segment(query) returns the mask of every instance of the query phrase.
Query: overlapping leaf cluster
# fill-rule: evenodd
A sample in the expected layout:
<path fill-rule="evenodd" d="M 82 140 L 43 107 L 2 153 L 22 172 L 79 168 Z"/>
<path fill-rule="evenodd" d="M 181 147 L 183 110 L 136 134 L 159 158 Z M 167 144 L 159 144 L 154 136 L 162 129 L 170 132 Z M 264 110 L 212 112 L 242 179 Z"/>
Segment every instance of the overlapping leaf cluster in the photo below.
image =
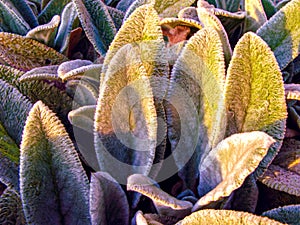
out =
<path fill-rule="evenodd" d="M 177 1 L 151 0 L 54 0 L 47 1 L 30 0 L 0 0 L 0 224 L 213 224 L 217 221 L 222 224 L 299 224 L 300 206 L 300 104 L 300 1 L 240 0 Z"/>

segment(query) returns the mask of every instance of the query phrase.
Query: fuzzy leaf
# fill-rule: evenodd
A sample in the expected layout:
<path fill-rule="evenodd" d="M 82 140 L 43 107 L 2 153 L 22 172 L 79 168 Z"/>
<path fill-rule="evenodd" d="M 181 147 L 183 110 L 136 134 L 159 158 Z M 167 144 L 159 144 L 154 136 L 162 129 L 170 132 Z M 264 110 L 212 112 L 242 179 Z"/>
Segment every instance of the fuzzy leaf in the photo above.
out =
<path fill-rule="evenodd" d="M 66 5 L 72 0 L 49 0 L 47 5 L 43 8 L 41 12 L 38 16 L 38 20 L 40 24 L 44 24 L 49 22 L 53 16 L 57 15 L 61 15 L 61 13 Z"/>
<path fill-rule="evenodd" d="M 125 14 L 124 12 L 112 7 L 107 6 L 108 11 L 112 19 L 117 30 L 119 30 L 123 22 L 123 21 Z"/>
<path fill-rule="evenodd" d="M 127 10 L 130 6 L 135 0 L 120 0 L 117 5 L 116 8 L 117 9 L 121 11 L 126 12 Z"/>
<path fill-rule="evenodd" d="M 17 35 L 3 32 L 0 32 L 0 59 L 1 59 L 10 65 L 18 69 L 25 70 L 29 70 L 38 67 L 42 66 L 59 64 L 67 60 L 65 56 L 57 52 L 53 49 L 49 47 L 34 40 Z"/>
<path fill-rule="evenodd" d="M 157 225 L 174 225 L 179 220 L 178 218 L 164 215 L 154 214 L 143 214 L 141 210 L 137 211 L 132 221 L 132 225 L 146 225 L 150 224 Z"/>
<path fill-rule="evenodd" d="M 1 0 L 0 3 L 0 29 L 6 32 L 10 32 L 22 35 L 24 35 L 30 30 L 30 26 L 29 25 L 24 19 L 20 13 L 14 5 L 12 1 L 5 1 Z"/>
<path fill-rule="evenodd" d="M 129 225 L 129 206 L 126 195 L 121 187 L 108 173 L 102 172 L 98 172 L 91 175 L 90 205 L 90 212 L 92 220 L 92 225 L 108 225 L 112 224 L 117 225 Z"/>
<path fill-rule="evenodd" d="M 123 46 L 127 44 L 134 44 L 138 43 L 145 52 L 142 58 L 144 65 L 149 73 L 155 71 L 156 76 L 166 76 L 165 72 L 167 63 L 162 59 L 164 44 L 161 28 L 159 22 L 159 18 L 156 12 L 152 6 L 148 5 L 144 5 L 137 9 L 126 21 L 120 29 L 111 44 L 104 60 L 101 78 L 101 85 L 103 84 L 102 80 L 107 79 L 104 77 L 110 62 L 114 56 L 119 50 Z M 150 51 L 148 56 L 147 51 Z"/>
<path fill-rule="evenodd" d="M 216 146 L 207 156 L 202 162 L 199 167 L 200 173 L 200 178 L 198 190 L 200 196 L 204 196 L 194 205 L 193 212 L 201 208 L 206 207 L 210 204 L 214 204 L 218 201 L 225 197 L 228 197 L 231 193 L 242 185 L 247 176 L 251 174 L 256 168 L 265 155 L 266 155 L 269 148 L 275 141 L 275 140 L 264 132 L 255 131 L 248 133 L 235 134 L 225 139 Z"/>
<path fill-rule="evenodd" d="M 277 10 L 279 10 L 289 3 L 290 2 L 292 1 L 290 0 L 279 0 L 281 1 L 277 1 L 277 2 L 276 6 L 275 6 Z"/>
<path fill-rule="evenodd" d="M 197 212 L 193 213 L 189 216 L 188 216 L 181 221 L 176 224 L 177 225 L 196 225 L 200 224 L 203 225 L 208 225 L 215 224 L 217 220 L 218 224 L 227 225 L 254 225 L 258 224 L 271 225 L 283 225 L 283 224 L 274 220 L 264 217 L 259 216 L 245 212 L 234 211 L 228 210 L 220 210 L 209 209 L 205 210 L 201 210 Z"/>
<path fill-rule="evenodd" d="M 265 13 L 267 17 L 267 19 L 271 18 L 277 11 L 277 10 L 274 4 L 271 0 L 261 0 Z"/>
<path fill-rule="evenodd" d="M 184 8 L 187 7 L 191 6 L 194 2 L 194 0 L 188 0 L 184 1 L 176 0 L 136 0 L 136 1 L 132 3 L 126 12 L 124 19 L 125 20 L 139 7 L 145 4 L 152 4 L 159 15 L 159 16 L 163 18 L 170 17 L 176 17 L 179 11 Z"/>
<path fill-rule="evenodd" d="M 299 47 L 300 43 L 300 12 L 299 14 L 300 6 L 300 0 L 293 0 L 280 10 L 267 22 L 257 31 L 257 34 L 267 43 L 274 53 L 275 56 L 280 67 L 280 69 L 284 69 L 289 63 L 299 55 L 300 49 Z"/>
<path fill-rule="evenodd" d="M 0 122 L 0 153 L 1 157 L 5 157 L 7 158 L 16 164 L 19 164 L 19 160 L 20 152 L 18 147 L 14 141 L 8 134 L 2 124 Z"/>
<path fill-rule="evenodd" d="M 109 172 L 113 176 L 120 182 L 119 179 L 123 179 L 122 184 L 130 174 L 140 172 L 138 173 L 148 174 L 153 162 L 156 144 L 157 124 L 157 116 L 154 103 L 153 94 L 150 84 L 147 73 L 139 58 L 138 49 L 128 45 L 122 48 L 115 56 L 111 62 L 112 67 L 109 67 L 108 71 L 109 77 L 101 88 L 96 111 L 95 120 L 95 132 L 96 150 L 101 170 Z M 106 157 L 105 151 L 109 152 L 119 160 L 132 166 L 126 170 L 119 171 L 117 168 L 119 167 L 118 163 L 112 163 L 111 159 Z M 143 149 L 147 149 L 147 151 L 140 151 Z"/>
<path fill-rule="evenodd" d="M 227 35 L 227 34 L 223 26 L 218 18 L 214 15 L 208 11 L 204 8 L 198 8 L 197 10 L 200 21 L 204 26 L 205 27 L 211 27 L 215 29 L 218 33 L 218 35 L 222 43 L 222 45 L 224 53 L 225 61 L 226 65 L 228 65 L 232 55 L 232 51 L 230 45 Z"/>
<path fill-rule="evenodd" d="M 29 6 L 28 2 L 25 0 L 5 0 L 6 4 L 9 2 L 11 2 L 14 6 L 19 14 L 21 15 L 31 28 L 38 26 L 38 22 L 36 16 L 35 16 L 33 11 L 32 10 Z"/>
<path fill-rule="evenodd" d="M 73 110 L 68 114 L 68 118 L 71 124 L 87 131 L 91 133 L 93 133 L 94 117 L 94 116 L 96 109 L 96 105 L 86 105 L 88 106 L 83 106 L 75 110 Z"/>
<path fill-rule="evenodd" d="M 58 29 L 57 34 L 55 38 L 54 45 L 55 49 L 59 50 L 60 53 L 62 53 L 66 51 L 67 50 L 70 39 L 70 35 L 72 28 L 74 22 L 77 17 L 77 13 L 75 8 L 73 2 L 71 2 L 67 4 L 63 10 L 61 16 L 61 22 Z"/>
<path fill-rule="evenodd" d="M 300 100 L 300 84 L 284 84 L 285 92 L 286 99 L 292 100 L 290 99 L 296 100 Z"/>
<path fill-rule="evenodd" d="M 280 191 L 285 192 L 291 195 L 300 196 L 300 185 L 299 187 L 300 174 L 295 172 L 286 170 L 286 169 L 276 165 L 271 164 L 266 171 L 263 176 L 259 178 L 261 182 L 269 187 Z M 298 160 L 299 162 L 299 157 Z"/>
<path fill-rule="evenodd" d="M 0 79 L 0 120 L 10 137 L 12 137 L 18 146 L 21 142 L 22 134 L 26 119 L 32 105 L 18 90 L 9 84 L 4 81 Z"/>
<path fill-rule="evenodd" d="M 262 26 L 267 20 L 266 14 L 265 14 L 263 6 L 261 0 L 245 0 L 245 10 L 247 14 L 244 27 L 244 32 L 251 31 L 255 32 L 258 28 Z"/>
<path fill-rule="evenodd" d="M 274 158 L 280 148 L 284 136 L 287 112 L 286 108 L 282 75 L 272 52 L 264 41 L 252 32 L 249 32 L 240 39 L 236 46 L 227 72 L 225 96 L 228 113 L 228 120 L 227 136 L 236 133 L 247 132 L 259 130 L 265 132 L 275 139 L 276 143 L 269 150 L 267 155 L 262 161 L 256 171 L 256 176 L 260 176 Z"/>
<path fill-rule="evenodd" d="M 289 205 L 287 206 L 281 207 L 273 209 L 269 211 L 264 212 L 262 215 L 274 220 L 291 225 L 298 225 L 299 223 L 300 205 Z"/>
<path fill-rule="evenodd" d="M 5 129 L 0 122 L 0 182 L 6 184 L 6 185 L 15 188 L 18 192 L 19 188 L 19 178 L 18 173 L 19 175 L 18 167 L 19 161 L 20 151 L 17 145 L 16 144 L 7 133 Z"/>
<path fill-rule="evenodd" d="M 9 67 L 0 65 L 0 78 L 3 79 L 18 89 L 21 93 L 29 98 L 32 103 L 34 103 L 39 100 L 41 100 L 49 107 L 57 113 L 65 122 L 67 114 L 72 108 L 73 100 L 63 91 L 56 87 L 51 83 L 47 83 L 43 81 L 31 81 L 21 82 L 18 80 L 24 73 L 16 69 Z"/>
<path fill-rule="evenodd" d="M 23 82 L 27 81 L 40 80 L 46 80 L 50 81 L 51 80 L 55 81 L 59 80 L 59 78 L 57 74 L 58 66 L 59 65 L 51 65 L 53 66 L 49 66 L 39 67 L 35 68 L 23 74 L 18 80 L 18 81 Z"/>
<path fill-rule="evenodd" d="M 92 85 L 84 79 L 80 79 L 82 80 L 72 80 L 68 81 L 66 87 L 69 92 L 71 88 L 72 93 L 73 91 L 74 93 L 73 99 L 78 105 L 82 106 L 87 105 L 95 105 L 97 104 L 98 90 Z"/>
<path fill-rule="evenodd" d="M 26 223 L 43 224 L 46 222 L 53 224 L 90 224 L 89 207 L 89 187 L 87 177 L 74 147 L 64 127 L 54 113 L 40 101 L 35 104 L 30 112 L 25 125 L 21 147 L 20 178 L 20 191 L 26 219 Z"/>
<path fill-rule="evenodd" d="M 167 108 L 168 134 L 173 152 L 173 156 L 177 165 L 181 170 L 185 165 L 194 152 L 193 158 L 186 167 L 187 170 L 182 174 L 188 185 L 192 185 L 198 176 L 197 168 L 199 164 L 200 154 L 205 155 L 222 140 L 225 134 L 224 129 L 226 126 L 225 103 L 223 94 L 225 78 L 225 68 L 221 42 L 215 30 L 211 28 L 204 28 L 196 33 L 187 43 L 175 64 L 171 76 L 171 82 L 167 100 L 174 106 Z M 196 149 L 196 145 L 198 141 L 198 145 Z"/>
<path fill-rule="evenodd" d="M 190 213 L 192 207 L 192 203 L 187 201 L 179 200 L 165 192 L 156 186 L 156 182 L 149 178 L 143 175 L 139 174 L 134 174 L 128 177 L 127 186 L 127 191 L 134 191 L 142 194 L 150 198 L 153 202 L 158 210 L 159 214 L 170 216 L 174 216 L 178 218 L 182 218 Z"/>
<path fill-rule="evenodd" d="M 23 212 L 21 200 L 19 194 L 13 189 L 9 187 L 8 186 L 2 195 L 1 194 L 0 201 L 0 224 L 12 224 L 25 225 L 26 223 Z"/>
<path fill-rule="evenodd" d="M 116 34 L 116 29 L 113 21 L 105 4 L 100 0 L 73 0 L 80 20 L 84 30 L 89 40 L 93 45 L 97 52 L 101 55 L 105 55 L 108 48 L 113 39 Z"/>
<path fill-rule="evenodd" d="M 54 47 L 54 40 L 57 33 L 57 30 L 60 23 L 60 16 L 56 15 L 51 19 L 51 20 L 49 23 L 38 26 L 31 30 L 26 34 L 26 37 L 29 38 L 33 39 L 50 47 Z"/>

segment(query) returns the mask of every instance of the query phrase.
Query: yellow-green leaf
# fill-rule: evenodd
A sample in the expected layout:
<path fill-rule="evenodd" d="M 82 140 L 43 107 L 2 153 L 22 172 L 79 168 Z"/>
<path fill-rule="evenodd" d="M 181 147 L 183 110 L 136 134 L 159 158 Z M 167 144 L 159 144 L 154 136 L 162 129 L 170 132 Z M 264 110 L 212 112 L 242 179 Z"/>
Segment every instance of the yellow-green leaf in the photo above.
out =
<path fill-rule="evenodd" d="M 258 28 L 262 26 L 267 20 L 266 14 L 265 14 L 263 6 L 261 0 L 245 0 L 244 7 L 247 14 L 244 26 L 244 32 L 251 31 L 255 32 Z"/>
<path fill-rule="evenodd" d="M 271 50 L 262 39 L 252 32 L 248 32 L 240 39 L 236 46 L 227 72 L 225 93 L 226 103 L 228 111 L 228 119 L 227 136 L 236 133 L 255 131 L 259 130 L 265 132 L 271 136 L 277 141 L 269 150 L 267 155 L 260 164 L 256 172 L 256 176 L 260 176 L 276 155 L 282 143 L 284 137 L 286 120 L 287 115 L 282 76 L 275 58 Z"/>
<path fill-rule="evenodd" d="M 176 224 L 177 225 L 208 225 L 215 224 L 217 220 L 219 224 L 226 225 L 255 225 L 259 224 L 270 225 L 283 225 L 283 224 L 274 220 L 268 218 L 259 216 L 245 212 L 234 211 L 228 210 L 220 210 L 209 209 L 205 210 L 201 210 L 192 214 Z"/>
<path fill-rule="evenodd" d="M 89 205 L 89 189 L 88 180 L 72 142 L 67 133 L 63 125 L 52 111 L 39 100 L 32 108 L 27 119 L 23 134 L 21 146 L 20 179 L 20 192 L 26 220 L 27 224 L 43 224 L 47 221 L 52 224 L 90 224 Z"/>
<path fill-rule="evenodd" d="M 68 59 L 63 55 L 51 48 L 34 40 L 25 37 L 10 33 L 0 32 L 0 59 L 15 68 L 23 70 L 29 70 L 38 67 L 49 65 L 53 65 L 60 64 Z"/>
<path fill-rule="evenodd" d="M 199 167 L 200 174 L 198 191 L 200 196 L 202 196 L 194 206 L 192 211 L 195 211 L 205 207 L 209 207 L 209 205 L 213 205 L 224 198 L 229 196 L 232 192 L 241 186 L 246 178 L 248 176 L 256 169 L 260 162 L 267 153 L 269 148 L 275 141 L 272 137 L 263 132 L 257 131 L 246 133 L 235 134 L 225 139 L 216 146 L 203 160 Z"/>
<path fill-rule="evenodd" d="M 223 48 L 226 65 L 228 65 L 232 55 L 232 51 L 230 45 L 227 34 L 222 24 L 218 18 L 213 14 L 209 12 L 210 11 L 204 8 L 198 8 L 197 10 L 200 21 L 201 22 L 203 23 L 204 27 L 211 27 L 215 29 L 218 33 L 218 35 L 220 39 L 222 42 L 222 46 Z"/>
<path fill-rule="evenodd" d="M 197 170 L 200 154 L 205 155 L 222 140 L 225 134 L 226 120 L 224 95 L 225 71 L 224 59 L 221 41 L 216 31 L 211 28 L 204 28 L 196 33 L 187 43 L 175 64 L 172 71 L 169 91 L 167 100 L 173 107 L 167 107 L 168 132 L 171 145 L 176 164 L 181 170 L 195 151 L 194 157 L 185 168 L 190 168 L 190 172 L 186 171 L 183 179 L 192 186 L 198 176 Z M 199 145 L 196 147 L 197 141 Z"/>
<path fill-rule="evenodd" d="M 294 59 L 299 55 L 300 50 L 299 45 L 300 47 L 300 0 L 291 1 L 281 9 L 267 22 L 257 31 L 257 34 L 267 43 L 274 53 L 275 56 L 281 69 L 283 69 Z"/>

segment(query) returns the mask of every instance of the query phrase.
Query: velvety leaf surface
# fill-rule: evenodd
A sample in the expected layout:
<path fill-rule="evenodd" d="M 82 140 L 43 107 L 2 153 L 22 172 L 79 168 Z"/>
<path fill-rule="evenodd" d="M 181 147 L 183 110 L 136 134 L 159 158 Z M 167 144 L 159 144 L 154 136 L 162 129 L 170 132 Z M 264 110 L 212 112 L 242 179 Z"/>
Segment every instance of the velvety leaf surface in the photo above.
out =
<path fill-rule="evenodd" d="M 95 86 L 92 85 L 84 79 L 80 79 L 82 80 L 71 80 L 67 82 L 66 86 L 67 92 L 70 91 L 74 93 L 73 98 L 74 102 L 76 102 L 79 106 L 92 105 L 96 105 L 97 103 L 98 91 Z"/>
<path fill-rule="evenodd" d="M 162 106 L 162 100 L 165 94 L 168 83 L 167 77 L 168 73 L 167 59 L 161 57 L 165 54 L 164 47 L 164 43 L 157 13 L 151 6 L 145 5 L 136 10 L 128 19 L 120 29 L 109 49 L 104 62 L 101 80 L 100 91 L 95 119 L 95 144 L 98 157 L 100 168 L 109 172 L 116 180 L 123 179 L 122 183 L 126 183 L 126 178 L 133 173 L 137 173 L 148 174 L 152 166 L 155 155 L 155 148 L 165 144 L 165 137 L 166 129 L 163 125 L 160 129 L 159 115 L 164 121 L 164 112 Z M 106 159 L 107 155 L 104 151 L 107 151 L 123 163 L 127 163 L 130 168 L 120 170 L 118 162 L 112 163 Z M 160 163 L 155 166 L 159 167 Z"/>
<path fill-rule="evenodd" d="M 58 15 L 60 15 L 64 8 L 71 0 L 49 0 L 51 1 L 46 1 L 48 2 L 42 10 L 40 14 L 38 16 L 38 20 L 40 24 L 44 24 L 49 22 L 53 16 Z"/>
<path fill-rule="evenodd" d="M 123 22 L 123 21 L 125 14 L 124 12 L 115 8 L 107 6 L 108 11 L 112 19 L 117 30 L 119 30 Z"/>
<path fill-rule="evenodd" d="M 230 12 L 237 12 L 239 8 L 240 4 L 240 0 L 227 0 L 226 3 L 226 10 Z"/>
<path fill-rule="evenodd" d="M 29 70 L 38 67 L 42 66 L 59 64 L 67 60 L 65 56 L 57 52 L 53 49 L 49 47 L 34 40 L 14 34 L 7 33 L 3 32 L 0 32 L 0 58 L 8 64 L 18 69 L 25 70 Z"/>
<path fill-rule="evenodd" d="M 144 51 L 142 59 L 144 65 L 146 69 L 149 74 L 153 73 L 157 76 L 165 76 L 167 62 L 163 59 L 164 51 L 164 43 L 163 39 L 162 32 L 159 22 L 160 21 L 157 13 L 151 5 L 143 5 L 132 14 L 126 21 L 123 26 L 119 30 L 110 46 L 105 58 L 103 65 L 102 75 L 101 79 L 101 85 L 103 84 L 102 80 L 106 79 L 109 77 L 104 77 L 110 62 L 119 49 L 127 44 L 134 44 L 138 43 Z"/>
<path fill-rule="evenodd" d="M 19 158 L 20 152 L 18 147 L 14 141 L 8 134 L 2 124 L 0 122 L 0 151 L 1 157 L 5 157 L 7 158 L 16 164 L 19 164 Z"/>
<path fill-rule="evenodd" d="M 248 175 L 252 173 L 266 154 L 269 148 L 275 141 L 275 140 L 264 132 L 255 131 L 248 133 L 235 134 L 225 139 L 216 146 L 203 160 L 199 167 L 200 173 L 200 178 L 198 190 L 200 196 L 204 196 L 194 205 L 193 212 L 208 205 L 218 201 L 225 197 L 228 197 L 233 191 L 241 186 Z"/>
<path fill-rule="evenodd" d="M 228 65 L 231 58 L 232 52 L 228 38 L 227 34 L 222 24 L 218 18 L 214 15 L 208 11 L 204 8 L 199 8 L 197 9 L 199 20 L 200 18 L 200 22 L 203 23 L 204 27 L 211 27 L 215 29 L 218 33 L 218 35 L 222 43 L 226 65 Z"/>
<path fill-rule="evenodd" d="M 37 80 L 47 80 L 49 81 L 54 80 L 52 81 L 60 80 L 57 74 L 58 66 L 59 65 L 53 65 L 51 66 L 37 67 L 23 74 L 18 80 L 20 82 L 32 81 Z M 17 78 L 17 77 L 18 76 L 14 77 Z"/>
<path fill-rule="evenodd" d="M 16 189 L 17 190 L 19 190 L 19 178 L 18 173 L 19 175 L 18 167 L 19 161 L 20 151 L 17 145 L 16 144 L 7 133 L 5 129 L 0 122 L 0 182 L 1 182 L 7 185 Z"/>
<path fill-rule="evenodd" d="M 244 32 L 251 31 L 255 32 L 258 28 L 262 26 L 267 20 L 266 14 L 265 14 L 263 6 L 261 0 L 245 0 L 244 6 L 247 14 L 244 27 Z"/>
<path fill-rule="evenodd" d="M 285 192 L 291 195 L 300 196 L 300 187 L 299 182 L 300 178 L 300 174 L 292 171 L 287 170 L 283 167 L 271 164 L 266 171 L 263 176 L 259 178 L 260 181 L 269 187 L 273 188 L 273 189 Z"/>
<path fill-rule="evenodd" d="M 256 176 L 261 175 L 276 155 L 282 143 L 284 137 L 286 116 L 287 116 L 282 76 L 273 53 L 264 41 L 252 32 L 247 32 L 236 45 L 227 73 L 225 95 L 228 112 L 228 122 L 227 135 L 258 130 L 265 132 L 274 138 L 276 142 L 269 150 L 267 155 L 262 161 L 256 171 Z"/>
<path fill-rule="evenodd" d="M 79 127 L 91 133 L 93 132 L 94 116 L 96 109 L 96 105 L 89 105 L 87 106 L 83 106 L 75 110 L 73 110 L 68 114 L 68 118 L 72 125 Z"/>
<path fill-rule="evenodd" d="M 102 172 L 98 172 L 91 175 L 90 203 L 90 212 L 92 220 L 92 225 L 111 225 L 109 224 L 118 225 L 129 225 L 129 206 L 126 195 L 121 187 L 108 173 Z"/>
<path fill-rule="evenodd" d="M 262 215 L 280 222 L 285 223 L 291 225 L 295 225 L 299 224 L 299 217 L 300 209 L 300 205 L 289 205 L 282 207 L 273 209 L 269 211 L 264 212 Z"/>
<path fill-rule="evenodd" d="M 22 35 L 24 35 L 30 30 L 30 26 L 29 25 L 20 14 L 17 9 L 13 4 L 11 1 L 0 1 L 0 29 L 6 32 L 10 32 Z"/>
<path fill-rule="evenodd" d="M 72 108 L 72 104 L 73 100 L 63 91 L 62 91 L 56 87 L 51 83 L 47 83 L 43 81 L 35 80 L 37 81 L 32 81 L 20 82 L 18 79 L 25 73 L 19 70 L 6 66 L 0 65 L 0 78 L 4 80 L 18 89 L 21 93 L 29 98 L 31 102 L 35 103 L 36 101 L 41 100 L 49 107 L 57 113 L 61 118 L 65 118 L 67 114 Z"/>
<path fill-rule="evenodd" d="M 127 182 L 127 191 L 133 191 L 138 192 L 150 198 L 153 202 L 159 214 L 170 216 L 173 216 L 179 218 L 183 218 L 191 212 L 192 204 L 191 202 L 180 200 L 170 195 L 162 190 L 157 186 L 155 181 L 143 175 L 139 174 L 134 174 L 129 176 Z"/>
<path fill-rule="evenodd" d="M 18 90 L 9 84 L 4 81 L 0 79 L 0 120 L 10 137 L 12 137 L 16 144 L 19 145 L 21 142 L 22 134 L 26 119 L 29 112 L 32 106 L 32 105 L 25 96 L 21 94 Z"/>
<path fill-rule="evenodd" d="M 197 168 L 199 164 L 200 154 L 205 155 L 223 139 L 225 132 L 226 122 L 224 94 L 225 70 L 224 59 L 221 42 L 215 30 L 211 28 L 204 28 L 196 33 L 187 43 L 175 64 L 171 76 L 170 87 L 167 100 L 174 106 L 167 108 L 168 134 L 173 152 L 173 156 L 179 169 L 183 168 L 193 153 L 194 156 L 186 167 L 186 171 L 182 175 L 188 185 L 192 185 L 198 176 Z"/>
<path fill-rule="evenodd" d="M 280 69 L 284 69 L 291 61 L 299 55 L 300 47 L 299 49 L 300 39 L 300 16 L 299 12 L 300 8 L 300 0 L 294 0 L 289 3 L 283 8 L 279 11 L 267 22 L 256 32 L 270 47 L 274 53 L 280 67 Z"/>
<path fill-rule="evenodd" d="M 284 84 L 285 92 L 286 99 L 300 100 L 300 84 Z"/>
<path fill-rule="evenodd" d="M 25 225 L 26 223 L 22 207 L 22 203 L 19 194 L 13 189 L 9 187 L 8 186 L 2 195 L 1 194 L 0 201 L 0 224 L 6 225 L 7 224 L 12 224 Z"/>
<path fill-rule="evenodd" d="M 130 174 L 140 172 L 138 173 L 148 174 L 153 163 L 156 145 L 157 125 L 157 116 L 154 103 L 153 94 L 145 68 L 140 61 L 137 49 L 127 45 L 118 52 L 111 62 L 112 66 L 108 68 L 109 78 L 100 89 L 95 118 L 95 134 L 96 150 L 101 170 L 107 171 L 119 180 L 127 178 Z M 105 151 L 109 152 L 115 157 L 122 162 L 128 164 L 128 170 L 118 171 L 118 162 L 114 163 L 105 156 Z M 148 149 L 146 151 L 136 151 L 136 150 Z"/>
<path fill-rule="evenodd" d="M 38 26 L 38 22 L 36 17 L 33 12 L 28 3 L 26 0 L 7 0 L 5 1 L 7 5 L 13 4 L 13 5 L 17 11 L 16 13 L 18 13 L 21 15 L 31 28 Z"/>
<path fill-rule="evenodd" d="M 54 47 L 54 40 L 57 33 L 57 30 L 60 23 L 60 16 L 56 15 L 51 19 L 51 21 L 46 24 L 40 25 L 29 31 L 26 35 L 27 38 L 29 38 L 33 39 L 50 47 Z"/>
<path fill-rule="evenodd" d="M 116 34 L 116 28 L 107 8 L 105 4 L 100 0 L 73 0 L 80 20 L 84 30 L 88 38 L 93 45 L 97 52 L 102 55 L 105 55 L 108 48 L 110 44 L 114 38 Z"/>
<path fill-rule="evenodd" d="M 67 50 L 70 39 L 70 36 L 72 28 L 74 22 L 77 17 L 77 12 L 73 2 L 71 2 L 67 4 L 63 10 L 61 16 L 61 21 L 58 29 L 57 34 L 55 38 L 54 45 L 55 49 L 59 50 L 60 53 L 62 53 L 66 51 Z"/>
<path fill-rule="evenodd" d="M 268 218 L 259 216 L 245 212 L 234 211 L 228 210 L 215 210 L 212 209 L 208 210 L 201 210 L 192 214 L 176 224 L 177 225 L 199 225 L 197 224 L 206 225 L 216 224 L 229 225 L 255 225 L 259 224 L 270 225 L 282 225 L 282 223 L 276 221 Z"/>
<path fill-rule="evenodd" d="M 54 113 L 40 101 L 35 104 L 30 112 L 25 125 L 21 147 L 20 178 L 20 191 L 26 219 L 27 223 L 43 224 L 47 221 L 52 224 L 90 224 L 89 207 L 89 187 L 87 177 L 74 147 L 64 127 Z"/>
<path fill-rule="evenodd" d="M 277 10 L 272 0 L 261 0 L 265 13 L 268 19 L 274 15 L 277 11 Z"/>

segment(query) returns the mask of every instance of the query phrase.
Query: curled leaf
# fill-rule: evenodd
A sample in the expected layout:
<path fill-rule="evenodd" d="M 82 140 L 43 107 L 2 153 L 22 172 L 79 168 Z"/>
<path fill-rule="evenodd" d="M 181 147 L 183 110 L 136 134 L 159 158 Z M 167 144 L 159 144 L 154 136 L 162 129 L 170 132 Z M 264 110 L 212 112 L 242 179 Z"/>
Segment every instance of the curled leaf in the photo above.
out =
<path fill-rule="evenodd" d="M 25 70 L 29 70 L 37 67 L 49 65 L 54 65 L 59 64 L 68 60 L 65 56 L 57 52 L 53 49 L 49 47 L 34 40 L 17 35 L 3 32 L 0 32 L 0 59 L 4 61 L 8 64 L 18 69 Z"/>
<path fill-rule="evenodd" d="M 150 198 L 154 203 L 159 213 L 159 214 L 181 218 L 189 214 L 193 204 L 187 201 L 179 200 L 174 197 L 163 191 L 158 187 L 156 186 L 156 182 L 149 178 L 141 174 L 134 174 L 129 176 L 127 182 L 127 191 L 135 191 L 140 193 Z"/>
<path fill-rule="evenodd" d="M 60 21 L 60 16 L 56 15 L 51 19 L 51 20 L 49 23 L 38 26 L 31 30 L 26 34 L 26 37 L 29 38 L 33 39 L 50 47 L 53 47 L 54 45 L 54 41 Z"/>
<path fill-rule="evenodd" d="M 93 128 L 95 109 L 96 111 L 96 105 L 90 105 L 86 106 L 83 106 L 75 110 L 73 110 L 68 114 L 68 118 L 72 125 L 79 127 L 91 133 L 93 132 Z"/>
<path fill-rule="evenodd" d="M 204 225 L 208 225 L 215 224 L 217 220 L 219 224 L 238 225 L 254 225 L 258 224 L 271 225 L 283 225 L 283 224 L 274 220 L 264 217 L 259 216 L 245 212 L 234 211 L 228 210 L 218 210 L 208 209 L 206 210 L 201 210 L 192 214 L 176 224 L 177 225 L 197 225 L 199 224 Z"/>
<path fill-rule="evenodd" d="M 264 132 L 255 131 L 248 133 L 235 134 L 225 139 L 216 146 L 204 159 L 199 167 L 200 173 L 200 180 L 198 190 L 200 196 L 204 196 L 193 206 L 193 211 L 199 210 L 200 208 L 207 207 L 211 204 L 215 204 L 223 198 L 228 197 L 231 193 L 242 185 L 247 176 L 253 172 L 267 153 L 269 148 L 275 141 L 275 140 Z"/>
<path fill-rule="evenodd" d="M 57 76 L 58 65 L 51 65 L 53 66 L 49 66 L 39 67 L 35 68 L 23 74 L 18 80 L 18 81 L 23 82 L 37 80 L 54 80 L 52 81 L 59 80 L 58 74 Z"/>
<path fill-rule="evenodd" d="M 71 2 L 67 4 L 62 12 L 61 17 L 61 21 L 58 29 L 57 34 L 55 38 L 54 45 L 55 49 L 59 50 L 60 53 L 62 53 L 66 51 L 68 47 L 68 45 L 70 41 L 72 27 L 74 22 L 77 17 L 77 13 L 75 8 L 73 2 Z"/>
<path fill-rule="evenodd" d="M 280 10 L 267 22 L 257 31 L 257 34 L 267 43 L 274 53 L 280 67 L 280 69 L 284 69 L 289 63 L 299 55 L 300 31 L 300 16 L 299 12 L 300 8 L 300 0 L 293 0 Z"/>
<path fill-rule="evenodd" d="M 89 205 L 89 190 L 87 177 L 74 147 L 64 127 L 54 113 L 40 101 L 33 106 L 30 112 L 25 125 L 21 147 L 20 178 L 20 190 L 26 221 L 27 223 L 42 224 L 46 221 L 52 224 L 67 224 L 90 224 Z"/>
<path fill-rule="evenodd" d="M 48 1 L 43 1 L 43 3 L 47 3 L 38 16 L 38 20 L 40 24 L 45 24 L 49 22 L 53 16 L 58 15 L 60 15 L 64 8 L 71 0 L 46 0 Z"/>
<path fill-rule="evenodd" d="M 112 224 L 117 225 L 129 225 L 129 206 L 126 195 L 120 185 L 108 173 L 102 172 L 98 172 L 91 175 L 90 203 L 90 208 L 91 220 L 93 225 L 108 225 Z"/>

